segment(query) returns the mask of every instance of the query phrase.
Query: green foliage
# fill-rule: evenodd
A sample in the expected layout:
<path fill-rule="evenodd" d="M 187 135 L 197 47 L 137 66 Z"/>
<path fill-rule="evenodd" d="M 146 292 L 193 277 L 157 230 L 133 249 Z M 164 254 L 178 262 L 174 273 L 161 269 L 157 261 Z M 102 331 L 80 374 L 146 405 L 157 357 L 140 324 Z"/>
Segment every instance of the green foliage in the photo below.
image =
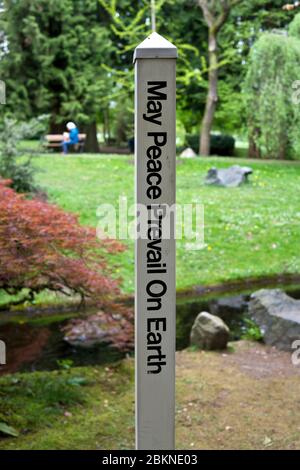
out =
<path fill-rule="evenodd" d="M 18 123 L 15 119 L 5 118 L 0 126 L 0 177 L 4 179 L 8 179 L 12 181 L 11 185 L 17 192 L 28 193 L 34 192 L 38 189 L 34 181 L 35 169 L 31 162 L 31 156 L 24 162 L 20 163 L 17 159 L 22 155 L 19 150 L 18 145 L 24 138 L 30 138 L 31 136 L 43 133 L 45 129 L 46 122 L 48 118 L 47 116 L 42 116 L 23 123 Z"/>
<path fill-rule="evenodd" d="M 33 397 L 40 402 L 44 402 L 46 406 L 55 407 L 65 405 L 63 406 L 69 405 L 83 401 L 83 392 L 79 387 L 80 383 L 73 377 L 68 377 L 67 375 L 57 374 L 55 377 L 45 380 L 40 376 L 38 375 L 31 380 L 22 384 L 19 384 L 19 388 L 23 389 L 24 396 Z"/>
<path fill-rule="evenodd" d="M 101 5 L 111 19 L 110 27 L 113 42 L 118 44 L 118 48 L 114 57 L 114 64 L 110 66 L 104 66 L 112 78 L 112 85 L 109 91 L 109 97 L 114 106 L 110 113 L 115 118 L 114 133 L 119 142 L 119 130 L 123 128 L 127 133 L 127 137 L 132 136 L 133 117 L 134 69 L 132 65 L 133 54 L 135 47 L 151 33 L 150 14 L 150 4 L 148 0 L 123 1 L 107 0 L 99 0 Z M 202 105 L 205 100 L 205 82 L 202 74 L 207 71 L 207 65 L 205 59 L 201 60 L 199 52 L 199 37 L 206 37 L 206 30 L 201 28 L 201 17 L 198 6 L 192 3 L 188 4 L 183 0 L 160 0 L 156 2 L 157 22 L 157 30 L 178 47 L 177 80 L 178 108 L 186 111 L 186 125 L 197 124 L 200 116 L 201 104 L 199 109 L 199 86 L 202 87 Z M 122 127 L 122 119 L 128 121 L 126 128 Z M 122 108 L 121 116 L 116 110 Z"/>
<path fill-rule="evenodd" d="M 4 0 L 0 15 L 0 55 L 0 76 L 7 84 L 7 104 L 4 111 L 22 120 L 45 113 L 51 113 L 51 132 L 61 132 L 66 121 L 71 119 L 77 122 L 81 130 L 96 135 L 95 122 L 103 124 L 104 139 L 126 140 L 132 135 L 133 119 L 133 88 L 134 84 L 132 60 L 134 48 L 150 33 L 150 0 L 51 0 Z M 219 101 L 214 128 L 224 133 L 235 134 L 242 131 L 245 125 L 245 115 L 240 97 L 241 85 L 247 70 L 248 53 L 257 37 L 262 31 L 285 27 L 293 13 L 282 12 L 282 0 L 268 2 L 264 0 L 240 1 L 232 11 L 220 34 L 219 49 Z M 177 77 L 178 113 L 187 133 L 194 132 L 203 114 L 207 91 L 208 53 L 207 29 L 198 2 L 182 0 L 160 0 L 156 2 L 157 12 L 157 26 L 159 33 L 171 40 L 178 48 Z M 96 151 L 88 137 L 87 148 Z M 123 107 L 122 116 L 116 111 Z"/>
<path fill-rule="evenodd" d="M 292 37 L 288 37 L 284 34 L 264 33 L 252 48 L 248 73 L 245 82 L 246 104 L 249 132 L 264 158 L 299 158 L 300 146 L 300 106 L 295 104 L 292 99 L 293 91 L 293 83 L 300 78 L 300 41 Z"/>
<path fill-rule="evenodd" d="M 54 418 L 63 414 L 65 408 L 74 405 L 85 402 L 86 396 L 82 386 L 91 383 L 87 377 L 78 376 L 75 371 L 69 370 L 67 371 L 55 371 L 51 373 L 18 374 L 12 377 L 8 376 L 1 379 L 0 402 L 0 423 L 5 424 L 8 428 L 0 427 L 0 432 L 6 431 L 6 435 L 11 428 L 16 434 L 19 430 L 28 429 L 33 430 L 38 426 L 47 425 L 49 420 Z M 22 413 L 25 408 L 27 413 Z"/>
<path fill-rule="evenodd" d="M 227 133 L 231 135 L 243 134 L 246 126 L 245 115 L 245 104 L 241 96 L 241 92 L 238 85 L 232 80 L 219 80 L 219 101 L 214 120 L 214 129 L 223 133 Z"/>
<path fill-rule="evenodd" d="M 5 110 L 22 120 L 45 113 L 51 113 L 50 127 L 52 132 L 62 131 L 66 122 L 71 120 L 76 122 L 80 129 L 95 133 L 95 127 L 91 125 L 96 122 L 99 112 L 107 106 L 108 91 L 112 84 L 110 76 L 104 66 L 110 63 L 114 48 L 110 39 L 108 30 L 105 26 L 106 19 L 98 0 L 88 0 L 83 2 L 76 0 L 23 0 L 16 2 L 12 0 L 5 0 L 3 9 L 0 14 L 0 28 L 5 34 L 0 44 L 1 61 L 0 66 L 0 77 L 5 80 L 7 88 L 7 102 Z"/>
<path fill-rule="evenodd" d="M 246 340 L 255 341 L 262 341 L 263 337 L 262 333 L 258 325 L 252 320 L 248 318 L 247 317 L 244 321 L 245 327 L 245 331 L 242 336 L 242 339 Z"/>
<path fill-rule="evenodd" d="M 224 135 L 213 134 L 211 137 L 211 155 L 228 156 L 233 156 L 235 148 L 235 140 L 232 136 Z M 186 146 L 190 147 L 197 153 L 199 145 L 199 138 L 198 134 L 187 134 L 185 142 Z"/>
<path fill-rule="evenodd" d="M 64 370 L 70 370 L 73 365 L 73 361 L 70 359 L 60 359 L 56 361 L 58 362 L 57 363 L 58 367 Z"/>
<path fill-rule="evenodd" d="M 234 155 L 235 145 L 235 140 L 232 136 L 224 135 L 212 135 L 211 138 L 211 154 L 213 155 L 228 156 L 232 156 Z"/>
<path fill-rule="evenodd" d="M 199 145 L 199 135 L 197 134 L 186 134 L 185 139 L 185 146 L 188 147 L 192 148 L 195 153 L 198 153 Z"/>
<path fill-rule="evenodd" d="M 241 98 L 241 85 L 247 71 L 248 52 L 260 33 L 270 29 L 284 28 L 293 14 L 282 11 L 282 0 L 267 2 L 263 0 L 254 0 L 250 2 L 244 0 L 235 6 L 220 34 L 219 49 L 219 101 L 213 129 L 225 133 L 234 134 L 243 132 L 246 125 L 244 104 Z M 175 0 L 161 1 L 157 2 L 157 31 L 178 46 L 179 55 L 177 63 L 177 105 L 178 115 L 188 133 L 198 131 L 200 121 L 203 114 L 207 91 L 208 49 L 207 28 L 197 1 Z M 112 98 L 121 103 L 129 96 L 132 103 L 133 91 L 133 82 L 132 55 L 135 47 L 150 32 L 150 2 L 146 0 L 99 0 L 110 16 L 112 40 L 120 46 L 114 57 L 114 62 L 110 67 L 114 85 Z"/>
<path fill-rule="evenodd" d="M 4 422 L 0 422 L 0 435 L 3 434 L 6 436 L 15 437 L 16 437 L 19 435 L 18 431 L 14 428 L 10 426 L 9 426 L 5 423 Z"/>
<path fill-rule="evenodd" d="M 223 133 L 235 134 L 245 134 L 245 129 L 247 125 L 245 109 L 245 104 L 241 98 L 243 81 L 247 72 L 247 67 L 249 59 L 249 53 L 254 43 L 262 32 L 269 31 L 275 29 L 284 29 L 294 14 L 293 12 L 289 13 L 282 10 L 283 0 L 274 0 L 270 3 L 265 0 L 255 0 L 247 1 L 245 0 L 238 3 L 232 10 L 229 18 L 220 33 L 219 50 L 221 66 L 219 69 L 219 99 L 214 122 L 214 130 L 218 130 Z"/>
<path fill-rule="evenodd" d="M 134 135 L 134 115 L 132 107 L 132 102 L 129 98 L 124 96 L 122 100 L 118 99 L 115 106 L 112 111 L 114 125 L 112 130 L 115 137 L 115 141 L 119 146 L 125 142 L 127 145 L 128 138 Z"/>
<path fill-rule="evenodd" d="M 289 32 L 289 36 L 296 38 L 300 40 L 300 14 L 298 13 L 294 18 L 292 22 L 290 23 L 288 31 Z"/>

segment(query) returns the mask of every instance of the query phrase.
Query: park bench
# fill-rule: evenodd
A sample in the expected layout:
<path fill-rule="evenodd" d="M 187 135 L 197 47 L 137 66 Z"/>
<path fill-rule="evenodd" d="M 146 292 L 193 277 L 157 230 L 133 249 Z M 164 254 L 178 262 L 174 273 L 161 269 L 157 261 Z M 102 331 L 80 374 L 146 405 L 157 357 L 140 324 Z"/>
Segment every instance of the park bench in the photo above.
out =
<path fill-rule="evenodd" d="M 49 134 L 45 136 L 44 146 L 49 149 L 53 148 L 51 149 L 61 148 L 63 140 L 63 135 L 61 134 Z M 79 141 L 78 143 L 71 146 L 75 151 L 79 151 L 82 152 L 85 144 L 86 138 L 86 134 L 79 134 Z"/>

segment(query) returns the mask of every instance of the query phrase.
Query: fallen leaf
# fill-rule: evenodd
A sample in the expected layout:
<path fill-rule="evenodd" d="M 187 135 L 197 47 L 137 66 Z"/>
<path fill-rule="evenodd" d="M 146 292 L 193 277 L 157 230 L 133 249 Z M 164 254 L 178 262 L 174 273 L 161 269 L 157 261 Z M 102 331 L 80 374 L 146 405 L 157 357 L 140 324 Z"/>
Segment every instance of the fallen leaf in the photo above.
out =
<path fill-rule="evenodd" d="M 0 422 L 0 433 L 10 436 L 14 437 L 18 437 L 19 434 L 17 430 L 12 427 L 7 425 L 6 423 Z"/>

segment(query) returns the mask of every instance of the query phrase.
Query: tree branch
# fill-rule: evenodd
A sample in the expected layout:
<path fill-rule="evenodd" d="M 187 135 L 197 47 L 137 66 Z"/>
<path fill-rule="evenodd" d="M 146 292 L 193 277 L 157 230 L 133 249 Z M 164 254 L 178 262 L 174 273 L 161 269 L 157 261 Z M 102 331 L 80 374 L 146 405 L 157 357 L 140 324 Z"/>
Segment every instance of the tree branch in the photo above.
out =
<path fill-rule="evenodd" d="M 232 8 L 243 0 L 218 0 L 220 8 L 216 8 L 216 4 L 215 0 L 198 0 L 199 5 L 202 9 L 205 20 L 209 28 L 212 32 L 217 33 L 222 27 L 226 21 L 229 15 Z"/>
<path fill-rule="evenodd" d="M 24 304 L 25 302 L 29 302 L 31 303 L 33 302 L 35 297 L 35 293 L 32 291 L 30 291 L 27 295 L 17 300 L 11 301 L 8 302 L 8 303 L 0 305 L 0 311 L 8 311 L 14 306 L 18 306 Z M 10 294 L 9 290 L 5 291 L 9 294 Z"/>
<path fill-rule="evenodd" d="M 213 26 L 214 20 L 215 19 L 209 7 L 208 2 L 207 0 L 198 0 L 200 6 L 203 12 L 204 17 L 206 22 L 210 29 Z"/>

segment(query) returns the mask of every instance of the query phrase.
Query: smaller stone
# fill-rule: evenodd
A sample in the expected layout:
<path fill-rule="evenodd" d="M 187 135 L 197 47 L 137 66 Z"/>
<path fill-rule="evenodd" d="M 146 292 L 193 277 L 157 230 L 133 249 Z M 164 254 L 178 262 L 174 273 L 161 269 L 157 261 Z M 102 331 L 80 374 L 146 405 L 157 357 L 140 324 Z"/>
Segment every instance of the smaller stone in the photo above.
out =
<path fill-rule="evenodd" d="M 69 321 L 63 328 L 64 336 L 64 340 L 73 347 L 87 349 L 92 349 L 101 345 L 111 343 L 110 339 L 114 334 L 118 333 L 118 329 L 113 327 L 109 327 L 106 322 L 104 313 L 100 311 L 98 313 L 82 319 L 80 318 L 76 318 Z"/>
<path fill-rule="evenodd" d="M 206 350 L 221 350 L 226 349 L 229 338 L 230 333 L 229 329 L 222 319 L 218 317 L 206 312 L 201 312 L 197 317 L 192 328 L 191 333 L 191 344 L 196 346 L 201 349 Z"/>
<path fill-rule="evenodd" d="M 196 157 L 196 153 L 194 152 L 192 148 L 186 148 L 180 155 L 181 158 L 194 158 Z"/>

